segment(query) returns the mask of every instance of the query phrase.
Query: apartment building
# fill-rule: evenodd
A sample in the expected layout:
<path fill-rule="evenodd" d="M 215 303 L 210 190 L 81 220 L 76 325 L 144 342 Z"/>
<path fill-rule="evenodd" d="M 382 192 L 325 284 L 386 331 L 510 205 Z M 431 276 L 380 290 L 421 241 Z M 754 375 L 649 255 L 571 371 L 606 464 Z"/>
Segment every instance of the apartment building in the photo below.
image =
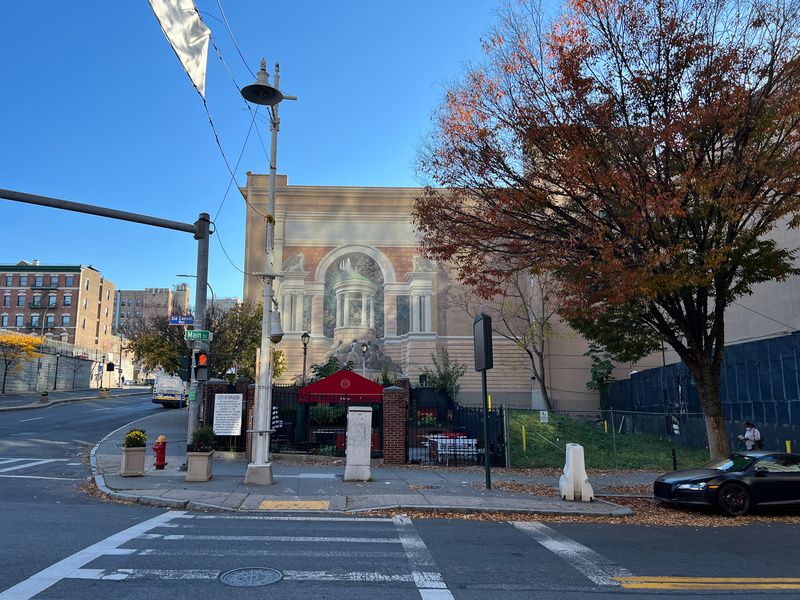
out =
<path fill-rule="evenodd" d="M 102 353 L 119 345 L 112 333 L 113 305 L 115 294 L 115 284 L 104 278 L 99 270 L 91 266 L 77 265 L 43 265 L 36 261 L 22 261 L 13 265 L 0 265 L 0 328 L 23 333 L 32 333 L 65 341 L 85 350 L 96 350 Z"/>
<path fill-rule="evenodd" d="M 129 319 L 135 319 L 148 320 L 155 316 L 163 316 L 184 315 L 190 313 L 190 286 L 186 284 L 178 284 L 170 288 L 146 288 L 142 290 L 118 290 L 114 303 L 114 327 L 115 331 Z"/>

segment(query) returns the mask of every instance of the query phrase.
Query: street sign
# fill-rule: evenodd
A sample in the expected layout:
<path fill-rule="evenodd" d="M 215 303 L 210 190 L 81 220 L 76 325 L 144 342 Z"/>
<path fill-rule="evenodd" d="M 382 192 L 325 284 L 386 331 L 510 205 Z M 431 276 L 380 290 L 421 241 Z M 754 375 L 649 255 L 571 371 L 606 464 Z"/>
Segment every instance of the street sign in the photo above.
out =
<path fill-rule="evenodd" d="M 191 341 L 213 341 L 213 335 L 211 331 L 205 330 L 186 330 L 185 333 L 185 339 Z"/>
<path fill-rule="evenodd" d="M 170 317 L 170 325 L 194 325 L 194 317 L 190 315 L 191 316 L 176 316 Z"/>

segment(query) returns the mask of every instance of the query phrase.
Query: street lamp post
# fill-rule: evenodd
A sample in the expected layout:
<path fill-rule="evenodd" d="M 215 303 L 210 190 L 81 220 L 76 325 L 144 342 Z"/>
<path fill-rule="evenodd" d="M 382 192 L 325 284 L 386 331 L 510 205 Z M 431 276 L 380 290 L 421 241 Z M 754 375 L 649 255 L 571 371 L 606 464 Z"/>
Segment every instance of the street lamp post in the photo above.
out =
<path fill-rule="evenodd" d="M 269 107 L 271 139 L 269 163 L 269 182 L 268 213 L 266 217 L 265 254 L 265 271 L 257 274 L 261 279 L 264 287 L 263 296 L 262 337 L 259 364 L 259 375 L 256 391 L 254 429 L 252 462 L 248 465 L 244 483 L 249 484 L 271 485 L 273 483 L 272 466 L 269 456 L 272 408 L 272 383 L 273 371 L 272 356 L 273 319 L 277 317 L 277 324 L 280 329 L 280 323 L 277 311 L 273 314 L 272 303 L 273 280 L 279 275 L 273 272 L 274 226 L 277 146 L 277 138 L 279 127 L 278 105 L 284 98 L 297 99 L 282 94 L 279 89 L 279 65 L 275 63 L 274 76 L 274 86 L 270 86 L 265 61 L 263 58 L 255 82 L 241 89 L 241 94 L 246 101 L 256 104 Z"/>
<path fill-rule="evenodd" d="M 366 377 L 366 354 L 368 349 L 368 345 L 366 342 L 362 342 L 361 346 L 362 356 L 362 377 Z"/>
<path fill-rule="evenodd" d="M 310 338 L 308 331 L 304 331 L 301 336 L 301 340 L 303 347 L 303 366 L 302 379 L 303 385 L 305 385 L 306 379 L 307 350 L 308 345 Z"/>

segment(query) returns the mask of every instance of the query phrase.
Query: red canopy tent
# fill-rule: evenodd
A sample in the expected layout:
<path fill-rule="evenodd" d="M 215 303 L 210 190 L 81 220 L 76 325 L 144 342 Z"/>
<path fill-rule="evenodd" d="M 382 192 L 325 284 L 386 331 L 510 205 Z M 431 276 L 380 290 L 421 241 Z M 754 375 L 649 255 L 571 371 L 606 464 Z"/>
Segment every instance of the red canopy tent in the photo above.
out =
<path fill-rule="evenodd" d="M 341 370 L 326 378 L 303 387 L 299 391 L 299 403 L 353 404 L 371 404 L 382 403 L 383 397 L 383 386 L 363 377 L 352 371 Z"/>

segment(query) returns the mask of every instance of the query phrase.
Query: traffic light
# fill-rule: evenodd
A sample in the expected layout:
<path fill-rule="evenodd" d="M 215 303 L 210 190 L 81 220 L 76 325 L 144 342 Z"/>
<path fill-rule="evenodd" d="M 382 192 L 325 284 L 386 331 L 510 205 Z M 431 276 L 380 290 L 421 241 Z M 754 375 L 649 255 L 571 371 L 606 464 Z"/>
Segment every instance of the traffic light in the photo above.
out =
<path fill-rule="evenodd" d="M 186 382 L 190 381 L 191 377 L 191 356 L 179 356 L 178 359 L 179 368 L 178 369 L 178 375 L 182 381 Z"/>
<path fill-rule="evenodd" d="M 210 358 L 207 351 L 197 351 L 195 354 L 195 379 L 198 381 L 208 381 L 208 370 Z"/>

